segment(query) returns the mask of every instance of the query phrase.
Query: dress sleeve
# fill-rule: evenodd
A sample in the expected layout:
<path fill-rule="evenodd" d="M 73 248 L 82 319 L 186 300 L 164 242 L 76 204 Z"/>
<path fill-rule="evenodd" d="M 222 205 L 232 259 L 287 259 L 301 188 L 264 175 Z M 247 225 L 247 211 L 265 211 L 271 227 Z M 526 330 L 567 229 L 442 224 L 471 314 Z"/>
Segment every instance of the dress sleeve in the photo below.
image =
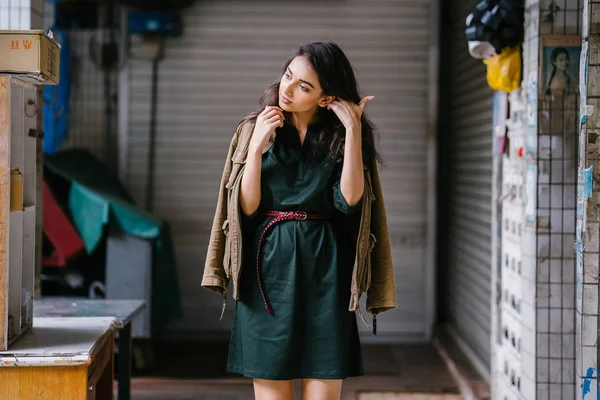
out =
<path fill-rule="evenodd" d="M 343 196 L 340 185 L 342 169 L 342 164 L 340 163 L 337 170 L 336 178 L 333 185 L 333 199 L 335 208 L 341 212 L 346 215 L 352 215 L 361 210 L 364 195 L 355 205 L 349 205 Z"/>

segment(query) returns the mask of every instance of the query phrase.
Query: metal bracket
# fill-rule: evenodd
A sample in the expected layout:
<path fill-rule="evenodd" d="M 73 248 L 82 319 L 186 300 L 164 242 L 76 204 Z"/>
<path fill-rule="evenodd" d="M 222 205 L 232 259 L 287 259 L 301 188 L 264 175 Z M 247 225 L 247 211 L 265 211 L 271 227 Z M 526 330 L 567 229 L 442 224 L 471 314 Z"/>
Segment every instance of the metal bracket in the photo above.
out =
<path fill-rule="evenodd" d="M 38 139 L 42 139 L 44 136 L 44 132 L 40 130 L 34 129 L 30 129 L 28 133 L 28 136 L 31 137 Z"/>

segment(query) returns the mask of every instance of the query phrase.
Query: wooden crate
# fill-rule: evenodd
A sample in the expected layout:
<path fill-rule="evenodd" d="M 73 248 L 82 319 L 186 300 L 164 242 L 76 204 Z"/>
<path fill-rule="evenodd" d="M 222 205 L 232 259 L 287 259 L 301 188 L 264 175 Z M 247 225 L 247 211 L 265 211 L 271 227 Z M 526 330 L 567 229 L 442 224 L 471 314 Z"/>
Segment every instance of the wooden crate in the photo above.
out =
<path fill-rule="evenodd" d="M 36 261 L 36 212 L 38 172 L 39 161 L 36 156 L 38 144 L 35 136 L 39 129 L 41 108 L 37 87 L 13 77 L 0 76 L 0 350 L 5 350 L 23 333 L 32 326 L 35 265 Z"/>

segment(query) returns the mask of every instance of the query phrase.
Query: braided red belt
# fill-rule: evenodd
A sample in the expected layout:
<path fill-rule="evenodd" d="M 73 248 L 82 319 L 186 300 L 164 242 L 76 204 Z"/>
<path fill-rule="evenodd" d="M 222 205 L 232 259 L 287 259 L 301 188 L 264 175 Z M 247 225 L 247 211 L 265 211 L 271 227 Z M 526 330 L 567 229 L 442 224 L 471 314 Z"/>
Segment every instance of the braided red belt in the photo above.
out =
<path fill-rule="evenodd" d="M 263 239 L 271 228 L 276 224 L 280 222 L 293 220 L 297 221 L 312 220 L 331 220 L 333 216 L 326 214 L 312 213 L 308 213 L 301 211 L 268 211 L 264 214 L 269 217 L 274 217 L 265 227 L 260 237 L 258 244 L 256 266 L 258 283 L 267 312 L 272 315 L 273 314 L 273 310 L 268 299 L 261 277 L 261 271 L 260 264 Z"/>

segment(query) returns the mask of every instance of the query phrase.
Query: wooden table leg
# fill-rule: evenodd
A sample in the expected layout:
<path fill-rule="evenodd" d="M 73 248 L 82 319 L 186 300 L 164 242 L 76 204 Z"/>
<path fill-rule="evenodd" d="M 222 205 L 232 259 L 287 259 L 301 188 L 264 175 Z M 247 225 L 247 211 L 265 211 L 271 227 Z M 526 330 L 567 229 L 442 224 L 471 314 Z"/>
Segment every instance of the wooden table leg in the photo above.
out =
<path fill-rule="evenodd" d="M 132 344 L 131 323 L 127 322 L 119 332 L 119 355 L 118 390 L 118 400 L 130 400 L 131 396 L 131 384 L 130 386 L 131 374 Z"/>

